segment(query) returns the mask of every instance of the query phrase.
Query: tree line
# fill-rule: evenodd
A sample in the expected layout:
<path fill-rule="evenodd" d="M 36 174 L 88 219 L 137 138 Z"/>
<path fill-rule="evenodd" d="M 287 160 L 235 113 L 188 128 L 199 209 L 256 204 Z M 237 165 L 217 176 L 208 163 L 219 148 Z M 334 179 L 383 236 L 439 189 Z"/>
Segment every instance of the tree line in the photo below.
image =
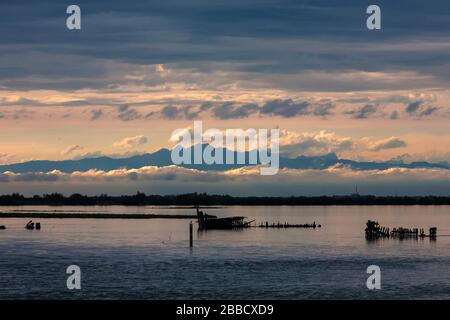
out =
<path fill-rule="evenodd" d="M 217 195 L 202 193 L 194 193 L 174 195 L 147 195 L 138 191 L 135 195 L 126 195 L 114 196 L 103 194 L 92 196 L 84 195 L 77 193 L 67 196 L 60 193 L 54 193 L 27 197 L 18 193 L 4 195 L 0 195 L 0 205 L 16 206 L 23 205 L 125 205 L 123 206 L 136 205 L 140 206 L 149 205 L 194 206 L 229 206 L 234 205 L 253 206 L 262 205 L 266 206 L 285 205 L 289 206 L 298 205 L 450 205 L 450 196 L 386 196 L 364 195 L 330 196 L 296 196 L 282 197 L 250 196 L 246 197 L 226 195 Z"/>

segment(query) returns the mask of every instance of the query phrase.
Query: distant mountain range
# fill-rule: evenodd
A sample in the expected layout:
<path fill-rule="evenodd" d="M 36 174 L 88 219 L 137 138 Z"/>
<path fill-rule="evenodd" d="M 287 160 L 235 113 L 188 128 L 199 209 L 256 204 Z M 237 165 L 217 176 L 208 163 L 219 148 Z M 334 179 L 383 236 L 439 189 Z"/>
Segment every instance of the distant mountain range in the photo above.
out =
<path fill-rule="evenodd" d="M 100 157 L 75 160 L 52 161 L 44 160 L 40 160 L 4 165 L 0 165 L 0 172 L 30 173 L 37 172 L 47 172 L 55 170 L 68 173 L 93 169 L 108 171 L 118 169 L 127 169 L 140 168 L 146 166 L 154 166 L 161 167 L 173 165 L 171 158 L 171 150 L 163 148 L 153 153 L 149 153 L 123 158 L 113 158 L 105 156 Z M 383 162 L 363 162 L 344 159 L 339 159 L 335 152 L 320 156 L 301 156 L 294 158 L 280 156 L 280 168 L 303 169 L 324 169 L 341 164 L 358 171 L 373 170 L 385 170 L 391 168 L 434 168 L 450 170 L 450 164 L 446 162 L 441 163 L 419 162 L 406 163 L 389 161 Z M 201 164 L 192 164 L 180 165 L 181 167 L 190 168 L 206 171 L 223 171 L 248 166 L 248 161 L 247 164 L 236 164 L 232 165 L 222 164 L 215 164 L 211 165 Z M 217 148 L 215 152 L 223 151 L 224 157 L 228 154 L 236 158 L 238 152 Z M 245 158 L 248 160 L 248 152 L 244 152 Z"/>

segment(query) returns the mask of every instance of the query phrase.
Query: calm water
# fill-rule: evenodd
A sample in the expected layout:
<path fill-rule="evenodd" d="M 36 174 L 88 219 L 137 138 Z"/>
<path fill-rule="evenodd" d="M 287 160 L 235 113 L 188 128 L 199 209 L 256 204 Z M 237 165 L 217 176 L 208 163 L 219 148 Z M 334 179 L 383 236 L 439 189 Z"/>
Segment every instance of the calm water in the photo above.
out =
<path fill-rule="evenodd" d="M 0 224 L 6 224 L 8 229 L 0 232 L 0 299 L 20 298 L 83 299 L 272 299 L 351 299 L 355 298 L 372 299 L 450 299 L 450 235 L 450 218 L 450 206 L 352 207 L 233 207 L 205 210 L 218 216 L 243 215 L 258 221 L 301 223 L 321 223 L 322 229 L 304 229 L 270 230 L 255 228 L 238 231 L 212 231 L 195 233 L 193 251 L 188 248 L 188 220 L 106 220 L 84 219 L 41 219 L 42 231 L 28 231 L 23 228 L 28 219 L 0 219 Z M 437 226 L 439 236 L 436 241 L 424 240 L 401 240 L 389 239 L 370 242 L 365 240 L 363 230 L 368 219 L 376 219 L 384 226 L 424 227 Z M 0 207 L 0 212 L 19 210 L 30 211 L 42 211 L 194 214 L 193 210 L 150 207 Z M 80 265 L 82 272 L 82 290 L 74 292 L 66 288 L 66 267 L 72 264 Z M 380 266 L 382 274 L 382 290 L 370 292 L 366 287 L 366 267 L 373 264 Z"/>

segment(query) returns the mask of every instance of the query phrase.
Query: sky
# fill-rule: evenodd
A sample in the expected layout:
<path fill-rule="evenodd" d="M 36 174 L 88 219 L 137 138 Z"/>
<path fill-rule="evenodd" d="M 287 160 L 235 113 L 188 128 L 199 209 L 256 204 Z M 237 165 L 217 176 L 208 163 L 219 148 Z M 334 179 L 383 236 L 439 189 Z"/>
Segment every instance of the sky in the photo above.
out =
<path fill-rule="evenodd" d="M 363 161 L 415 161 L 450 162 L 450 85 L 450 5 L 444 0 L 420 1 L 310 0 L 252 0 L 80 1 L 73 2 L 44 0 L 37 2 L 19 0 L 0 4 L 0 165 L 39 159 L 52 160 L 77 159 L 104 155 L 122 157 L 149 152 L 174 145 L 170 140 L 172 130 L 193 127 L 193 120 L 202 120 L 204 128 L 232 129 L 237 128 L 279 128 L 281 133 L 280 151 L 287 156 L 318 155 L 334 152 L 341 158 Z M 319 172 L 284 172 L 269 178 L 251 174 L 252 170 L 219 174 L 185 171 L 178 168 L 148 168 L 153 174 L 139 172 L 146 177 L 138 181 L 121 178 L 105 180 L 97 176 L 84 180 L 69 176 L 56 182 L 42 181 L 34 183 L 0 182 L 0 193 L 20 192 L 27 194 L 57 191 L 89 193 L 132 193 L 138 190 L 151 193 L 174 193 L 194 191 L 264 195 L 295 194 L 339 194 L 352 192 L 357 183 L 362 193 L 388 194 L 448 194 L 449 175 L 446 171 L 356 172 L 343 168 Z M 66 7 L 75 3 L 81 8 L 82 30 L 67 30 L 66 25 Z M 375 3 L 381 8 L 381 30 L 368 30 L 366 8 Z M 161 179 L 162 170 L 169 170 L 171 179 Z"/>

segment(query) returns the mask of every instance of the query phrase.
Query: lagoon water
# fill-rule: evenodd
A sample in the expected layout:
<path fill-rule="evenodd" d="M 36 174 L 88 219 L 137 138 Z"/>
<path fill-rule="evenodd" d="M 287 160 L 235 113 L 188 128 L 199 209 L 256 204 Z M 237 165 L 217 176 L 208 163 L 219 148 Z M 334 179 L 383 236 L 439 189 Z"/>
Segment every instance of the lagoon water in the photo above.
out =
<path fill-rule="evenodd" d="M 132 220 L 72 219 L 35 219 L 42 223 L 42 231 L 25 231 L 24 226 L 29 219 L 0 219 L 0 225 L 6 225 L 8 230 L 0 230 L 0 299 L 356 299 L 450 299 L 450 206 L 322 206 L 290 207 L 236 207 L 204 209 L 207 213 L 221 216 L 243 215 L 260 222 L 321 223 L 321 229 L 269 229 L 251 228 L 246 230 L 194 232 L 194 249 L 188 247 L 188 220 L 167 219 Z M 420 240 L 383 239 L 371 242 L 364 238 L 365 221 L 375 219 L 385 226 L 422 227 L 427 230 L 432 226 L 438 226 L 438 237 L 435 242 L 427 238 Z M 134 213 L 194 214 L 194 210 L 163 207 L 0 207 L 0 212 L 21 211 L 40 211 Z M 73 264 L 80 266 L 82 274 L 82 290 L 69 291 L 66 286 L 66 268 Z M 381 269 L 381 290 L 369 291 L 366 286 L 367 275 L 366 270 L 369 265 L 378 265 Z"/>

